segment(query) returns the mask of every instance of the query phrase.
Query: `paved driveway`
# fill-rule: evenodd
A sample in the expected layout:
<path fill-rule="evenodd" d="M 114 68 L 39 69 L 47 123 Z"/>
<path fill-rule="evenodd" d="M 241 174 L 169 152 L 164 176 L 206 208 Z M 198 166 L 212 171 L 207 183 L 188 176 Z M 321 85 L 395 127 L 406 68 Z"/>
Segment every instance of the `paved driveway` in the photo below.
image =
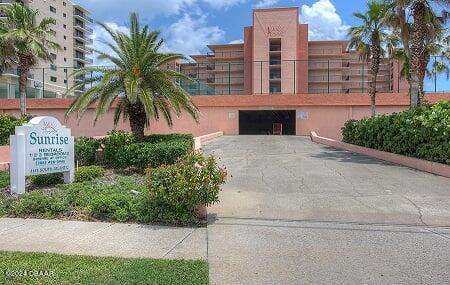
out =
<path fill-rule="evenodd" d="M 268 136 L 235 136 L 220 138 L 204 146 L 205 152 L 219 156 L 231 175 L 221 195 L 221 203 L 209 209 L 210 223 L 208 227 L 208 254 L 210 265 L 211 284 L 327 284 L 334 283 L 397 284 L 450 283 L 450 179 L 437 176 L 394 165 L 367 157 L 314 144 L 308 138 Z"/>

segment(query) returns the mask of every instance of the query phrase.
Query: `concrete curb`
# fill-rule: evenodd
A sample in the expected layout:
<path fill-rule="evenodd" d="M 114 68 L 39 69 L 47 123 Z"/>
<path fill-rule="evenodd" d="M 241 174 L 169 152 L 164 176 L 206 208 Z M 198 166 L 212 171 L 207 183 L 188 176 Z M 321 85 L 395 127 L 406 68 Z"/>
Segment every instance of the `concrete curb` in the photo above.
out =
<path fill-rule="evenodd" d="M 217 132 L 201 136 L 197 137 L 194 138 L 194 149 L 197 150 L 201 150 L 202 144 L 213 139 L 223 136 L 223 131 L 218 131 L 220 132 Z"/>
<path fill-rule="evenodd" d="M 310 137 L 313 142 L 330 146 L 339 149 L 343 149 L 352 152 L 368 156 L 400 165 L 442 176 L 450 178 L 450 166 L 443 164 L 419 159 L 396 154 L 350 144 L 319 136 L 315 132 L 311 132 Z"/>

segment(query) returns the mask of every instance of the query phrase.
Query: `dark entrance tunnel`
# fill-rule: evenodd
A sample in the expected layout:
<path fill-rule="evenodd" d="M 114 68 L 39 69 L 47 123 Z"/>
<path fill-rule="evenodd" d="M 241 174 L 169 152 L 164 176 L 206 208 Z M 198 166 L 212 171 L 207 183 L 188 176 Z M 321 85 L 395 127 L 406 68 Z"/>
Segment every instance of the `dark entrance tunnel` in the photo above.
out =
<path fill-rule="evenodd" d="M 296 110 L 273 110 L 249 111 L 239 111 L 239 135 L 268 135 L 273 134 L 274 128 L 274 124 L 282 124 L 282 135 L 296 135 Z"/>

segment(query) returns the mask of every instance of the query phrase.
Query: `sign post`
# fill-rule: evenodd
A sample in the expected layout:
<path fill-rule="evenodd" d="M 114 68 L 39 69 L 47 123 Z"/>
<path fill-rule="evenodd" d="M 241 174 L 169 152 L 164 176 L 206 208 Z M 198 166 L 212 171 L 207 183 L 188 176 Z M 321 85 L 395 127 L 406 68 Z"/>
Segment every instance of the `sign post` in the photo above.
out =
<path fill-rule="evenodd" d="M 51 173 L 64 173 L 64 183 L 69 183 L 73 182 L 74 176 L 74 138 L 71 134 L 71 130 L 65 127 L 54 117 L 35 117 L 25 124 L 15 128 L 15 135 L 10 135 L 10 149 L 11 165 L 10 170 L 11 194 L 21 194 L 25 193 L 25 178 L 28 176 Z"/>

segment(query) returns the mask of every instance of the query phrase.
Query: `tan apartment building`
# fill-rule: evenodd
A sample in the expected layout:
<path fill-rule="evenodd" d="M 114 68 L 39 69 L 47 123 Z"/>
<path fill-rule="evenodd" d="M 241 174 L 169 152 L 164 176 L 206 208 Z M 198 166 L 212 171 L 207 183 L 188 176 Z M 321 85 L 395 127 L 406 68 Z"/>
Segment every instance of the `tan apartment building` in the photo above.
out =
<path fill-rule="evenodd" d="M 53 63 L 41 61 L 30 71 L 27 92 L 27 97 L 32 98 L 58 98 L 63 96 L 68 89 L 72 87 L 79 78 L 73 78 L 70 76 L 74 69 L 86 66 L 93 62 L 89 55 L 92 53 L 89 47 L 93 42 L 90 37 L 94 31 L 91 27 L 93 21 L 90 17 L 90 12 L 81 6 L 74 3 L 69 0 L 25 0 L 21 1 L 7 0 L 0 0 L 0 5 L 8 5 L 14 2 L 20 2 L 30 7 L 39 11 L 38 21 L 45 17 L 50 17 L 56 19 L 56 25 L 54 26 L 55 36 L 50 39 L 61 45 L 61 50 L 52 52 Z M 13 69 L 6 72 L 0 79 L 0 98 L 19 98 L 17 70 Z"/>
<path fill-rule="evenodd" d="M 343 40 L 325 41 L 308 41 L 308 25 L 299 22 L 299 12 L 297 7 L 283 8 L 257 9 L 253 10 L 253 25 L 244 28 L 243 44 L 233 44 L 207 45 L 211 52 L 203 55 L 192 55 L 193 63 L 181 64 L 179 67 L 182 72 L 192 78 L 194 82 L 183 82 L 183 87 L 190 93 L 194 95 L 240 95 L 263 94 L 299 94 L 308 93 L 312 94 L 335 93 L 366 93 L 369 87 L 370 73 L 368 62 L 361 60 L 359 55 L 356 51 L 348 49 L 348 41 Z M 377 92 L 399 92 L 405 85 L 398 77 L 398 62 L 391 60 L 384 60 L 380 68 L 377 86 Z"/>

